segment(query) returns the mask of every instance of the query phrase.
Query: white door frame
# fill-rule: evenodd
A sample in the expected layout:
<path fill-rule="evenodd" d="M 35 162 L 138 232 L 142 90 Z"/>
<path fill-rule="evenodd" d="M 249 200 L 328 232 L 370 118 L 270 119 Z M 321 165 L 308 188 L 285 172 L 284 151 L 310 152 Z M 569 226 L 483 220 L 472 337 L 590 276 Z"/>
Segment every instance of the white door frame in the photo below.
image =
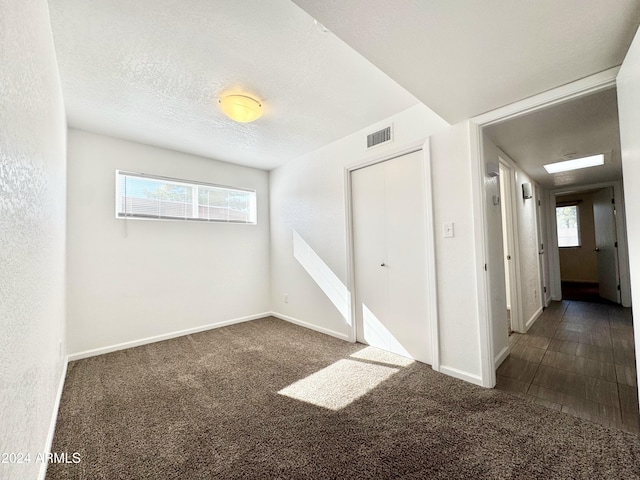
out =
<path fill-rule="evenodd" d="M 504 227 L 507 231 L 508 247 L 511 257 L 508 264 L 509 272 L 511 312 L 511 319 L 512 329 L 517 332 L 524 333 L 525 329 L 522 312 L 521 291 L 520 261 L 518 221 L 517 217 L 515 179 L 515 169 L 510 158 L 500 150 L 498 148 L 498 161 L 509 172 L 509 176 L 505 186 L 505 194 L 508 198 L 502 199 L 508 217 L 502 220 L 505 224 Z"/>
<path fill-rule="evenodd" d="M 489 258 L 487 240 L 489 232 L 487 230 L 485 197 L 484 193 L 485 171 L 482 138 L 482 128 L 511 119 L 517 118 L 542 109 L 614 87 L 619 67 L 615 67 L 602 72 L 527 98 L 469 119 L 470 145 L 470 157 L 472 169 L 472 181 L 474 225 L 474 241 L 476 246 L 477 258 L 482 259 L 484 265 L 479 265 L 476 269 L 481 362 L 482 385 L 491 388 L 495 386 L 496 379 L 492 338 L 493 332 L 489 285 L 486 267 Z"/>
<path fill-rule="evenodd" d="M 413 143 L 379 156 L 371 157 L 365 157 L 351 164 L 346 165 L 344 169 L 347 245 L 347 270 L 348 288 L 351 298 L 350 306 L 351 324 L 349 339 L 352 343 L 356 341 L 355 269 L 352 191 L 351 172 L 363 168 L 399 157 L 411 153 L 422 151 L 424 156 L 424 172 L 426 227 L 426 256 L 427 288 L 426 293 L 429 313 L 428 328 L 431 336 L 432 366 L 434 370 L 439 371 L 440 366 L 436 277 L 435 244 L 433 216 L 433 204 L 429 139 L 424 139 Z"/>
<path fill-rule="evenodd" d="M 618 256 L 621 304 L 625 307 L 631 307 L 631 288 L 629 270 L 628 247 L 626 231 L 626 219 L 623 188 L 622 181 L 611 181 L 577 187 L 550 190 L 550 199 L 548 211 L 550 229 L 547 240 L 554 253 L 550 258 L 550 279 L 552 286 L 552 300 L 562 300 L 560 277 L 561 279 L 557 238 L 555 234 L 557 228 L 555 215 L 556 195 L 610 187 L 613 188 L 616 211 L 616 230 L 618 245 Z"/>

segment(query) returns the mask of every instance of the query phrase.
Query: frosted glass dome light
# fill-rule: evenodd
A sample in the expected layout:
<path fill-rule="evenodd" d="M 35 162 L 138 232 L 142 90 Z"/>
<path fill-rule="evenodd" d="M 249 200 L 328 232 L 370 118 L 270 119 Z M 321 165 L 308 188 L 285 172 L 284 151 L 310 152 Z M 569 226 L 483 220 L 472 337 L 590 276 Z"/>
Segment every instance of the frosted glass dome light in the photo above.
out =
<path fill-rule="evenodd" d="M 253 98 L 245 95 L 229 95 L 219 99 L 220 107 L 224 114 L 236 122 L 247 123 L 254 121 L 260 117 L 263 112 L 261 103 Z"/>

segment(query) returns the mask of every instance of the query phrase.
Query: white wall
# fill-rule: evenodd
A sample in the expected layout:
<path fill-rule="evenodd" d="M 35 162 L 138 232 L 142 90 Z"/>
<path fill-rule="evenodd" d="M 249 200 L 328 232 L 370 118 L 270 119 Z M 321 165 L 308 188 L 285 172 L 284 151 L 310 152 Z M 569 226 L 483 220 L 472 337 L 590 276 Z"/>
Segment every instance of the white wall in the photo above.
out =
<path fill-rule="evenodd" d="M 0 147 L 0 332 L 0 453 L 31 452 L 32 464 L 0 464 L 0 478 L 28 479 L 37 477 L 42 464 L 35 463 L 37 453 L 48 449 L 50 423 L 55 414 L 57 392 L 64 366 L 64 341 L 65 293 L 65 147 L 66 121 L 46 1 L 0 0 Z"/>
<path fill-rule="evenodd" d="M 445 122 L 423 105 L 419 104 L 371 127 L 360 131 L 292 161 L 270 172 L 271 238 L 271 308 L 279 314 L 299 321 L 321 331 L 344 338 L 349 336 L 351 328 L 341 313 L 293 255 L 293 231 L 301 237 L 335 275 L 341 284 L 336 288 L 343 289 L 348 285 L 345 179 L 345 166 L 369 158 L 383 157 L 411 143 L 427 137 L 433 132 L 446 126 Z M 366 134 L 388 125 L 389 121 L 394 123 L 394 143 L 376 148 L 366 153 Z M 288 303 L 284 302 L 284 294 L 288 294 Z"/>
<path fill-rule="evenodd" d="M 267 172 L 71 129 L 68 140 L 68 309 L 69 351 L 73 354 L 219 323 L 269 312 L 269 217 Z M 125 220 L 115 218 L 115 169 L 253 189 L 257 191 L 258 225 L 221 224 L 205 222 L 134 220 Z"/>
<path fill-rule="evenodd" d="M 430 142 L 433 194 L 436 261 L 440 358 L 440 371 L 476 383 L 481 383 L 483 375 L 481 358 L 480 319 L 481 306 L 478 291 L 477 273 L 486 260 L 477 256 L 475 238 L 476 230 L 474 212 L 473 177 L 471 127 L 469 122 L 463 122 L 432 136 Z M 453 222 L 455 237 L 443 238 L 443 226 L 444 222 Z"/>

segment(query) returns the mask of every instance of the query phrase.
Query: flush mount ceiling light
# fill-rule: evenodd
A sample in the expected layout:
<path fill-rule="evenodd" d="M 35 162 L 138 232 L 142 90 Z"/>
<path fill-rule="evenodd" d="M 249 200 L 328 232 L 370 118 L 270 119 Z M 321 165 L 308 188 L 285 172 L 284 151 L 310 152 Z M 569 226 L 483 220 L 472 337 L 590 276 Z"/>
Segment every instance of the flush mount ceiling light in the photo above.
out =
<path fill-rule="evenodd" d="M 596 155 L 564 161 L 543 165 L 546 171 L 551 174 L 556 173 L 573 170 L 597 166 L 604 164 L 604 154 L 600 154 Z"/>
<path fill-rule="evenodd" d="M 262 104 L 257 100 L 251 97 L 244 95 L 229 95 L 219 99 L 220 107 L 224 114 L 236 122 L 247 123 L 254 121 L 262 115 Z"/>

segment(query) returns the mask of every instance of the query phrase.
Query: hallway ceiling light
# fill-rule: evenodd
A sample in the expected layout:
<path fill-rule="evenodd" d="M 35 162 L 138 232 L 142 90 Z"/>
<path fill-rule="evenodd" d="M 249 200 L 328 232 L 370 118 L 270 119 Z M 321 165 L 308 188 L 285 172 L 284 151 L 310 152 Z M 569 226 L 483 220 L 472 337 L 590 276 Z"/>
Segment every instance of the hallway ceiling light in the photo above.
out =
<path fill-rule="evenodd" d="M 229 95 L 219 99 L 220 107 L 224 114 L 236 122 L 247 123 L 254 121 L 262 115 L 262 104 L 257 100 L 251 97 L 244 95 Z"/>
<path fill-rule="evenodd" d="M 573 170 L 597 166 L 604 164 L 604 156 L 602 153 L 597 155 L 580 158 L 543 165 L 546 171 L 550 174 Z"/>

